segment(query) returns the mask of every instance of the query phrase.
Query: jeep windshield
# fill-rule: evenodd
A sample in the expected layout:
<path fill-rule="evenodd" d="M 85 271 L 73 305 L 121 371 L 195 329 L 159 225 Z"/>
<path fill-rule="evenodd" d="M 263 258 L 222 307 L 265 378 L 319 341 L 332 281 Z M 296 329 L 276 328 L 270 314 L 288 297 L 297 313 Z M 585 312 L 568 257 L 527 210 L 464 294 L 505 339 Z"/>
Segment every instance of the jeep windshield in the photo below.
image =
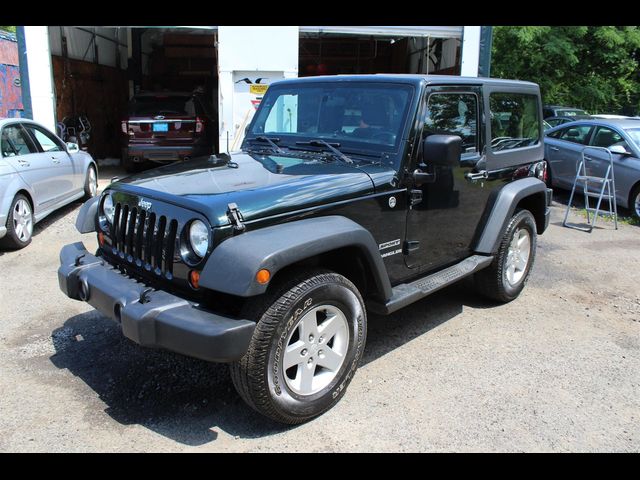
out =
<path fill-rule="evenodd" d="M 413 86 L 402 84 L 386 84 L 371 82 L 316 82 L 310 83 L 275 85 L 269 88 L 249 129 L 246 140 L 252 144 L 258 137 L 278 137 L 278 146 L 296 150 L 304 149 L 316 151 L 324 141 L 334 146 L 339 145 L 340 152 L 351 154 L 379 154 L 397 150 L 402 138 L 413 90 Z"/>

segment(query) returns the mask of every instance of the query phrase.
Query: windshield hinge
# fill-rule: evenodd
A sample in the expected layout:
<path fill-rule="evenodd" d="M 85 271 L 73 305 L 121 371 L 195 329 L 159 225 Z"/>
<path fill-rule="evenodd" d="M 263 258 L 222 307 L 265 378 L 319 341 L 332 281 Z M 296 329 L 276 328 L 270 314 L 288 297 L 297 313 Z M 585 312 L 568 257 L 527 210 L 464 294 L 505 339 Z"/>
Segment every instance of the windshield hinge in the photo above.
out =
<path fill-rule="evenodd" d="M 228 206 L 227 215 L 235 231 L 244 231 L 246 227 L 242 222 L 243 218 L 241 213 L 235 203 L 229 203 Z"/>

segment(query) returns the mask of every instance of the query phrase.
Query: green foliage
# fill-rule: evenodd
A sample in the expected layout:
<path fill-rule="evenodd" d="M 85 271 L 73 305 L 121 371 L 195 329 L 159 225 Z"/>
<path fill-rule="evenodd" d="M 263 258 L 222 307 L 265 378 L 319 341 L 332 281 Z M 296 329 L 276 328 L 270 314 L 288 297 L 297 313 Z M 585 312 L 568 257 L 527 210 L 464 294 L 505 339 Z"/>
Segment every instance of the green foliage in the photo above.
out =
<path fill-rule="evenodd" d="M 491 69 L 493 77 L 528 80 L 540 84 L 544 103 L 580 107 L 592 113 L 610 113 L 637 114 L 640 110 L 640 27 L 590 26 L 495 26 L 494 31 Z"/>
<path fill-rule="evenodd" d="M 16 33 L 16 26 L 0 26 L 0 30 L 3 30 L 12 33 Z"/>

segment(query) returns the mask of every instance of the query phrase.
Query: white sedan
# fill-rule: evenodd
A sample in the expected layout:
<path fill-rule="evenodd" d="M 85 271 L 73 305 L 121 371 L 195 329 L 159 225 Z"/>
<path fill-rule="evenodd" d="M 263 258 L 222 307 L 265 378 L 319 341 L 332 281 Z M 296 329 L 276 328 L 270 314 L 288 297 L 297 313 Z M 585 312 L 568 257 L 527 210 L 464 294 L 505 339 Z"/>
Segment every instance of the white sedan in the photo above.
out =
<path fill-rule="evenodd" d="M 78 149 L 76 144 L 66 143 L 39 123 L 26 119 L 0 118 L 1 153 L 0 162 L 0 246 L 14 249 L 23 248 L 31 242 L 34 224 L 38 222 L 57 209 L 75 200 L 85 197 L 90 198 L 97 194 L 97 166 L 91 155 Z"/>

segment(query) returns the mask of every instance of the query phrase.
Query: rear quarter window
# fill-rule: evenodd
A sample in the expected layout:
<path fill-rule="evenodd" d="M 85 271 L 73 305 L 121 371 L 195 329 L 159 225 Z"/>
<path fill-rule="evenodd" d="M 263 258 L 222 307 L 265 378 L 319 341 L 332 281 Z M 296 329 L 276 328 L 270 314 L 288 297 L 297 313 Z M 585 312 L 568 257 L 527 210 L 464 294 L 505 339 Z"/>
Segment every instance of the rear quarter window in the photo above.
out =
<path fill-rule="evenodd" d="M 491 125 L 491 147 L 493 151 L 500 151 L 537 145 L 541 137 L 541 125 L 538 106 L 538 97 L 533 94 L 493 92 L 489 96 Z"/>

